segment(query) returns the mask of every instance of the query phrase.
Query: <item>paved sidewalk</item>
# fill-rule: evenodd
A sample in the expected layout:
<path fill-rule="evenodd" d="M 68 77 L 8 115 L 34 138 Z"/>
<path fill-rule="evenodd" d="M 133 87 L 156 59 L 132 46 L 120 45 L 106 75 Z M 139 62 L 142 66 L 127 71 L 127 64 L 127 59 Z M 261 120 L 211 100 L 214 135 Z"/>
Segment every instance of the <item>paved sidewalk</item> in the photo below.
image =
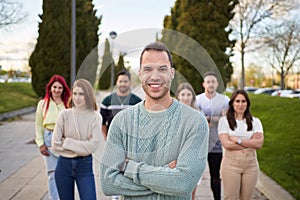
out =
<path fill-rule="evenodd" d="M 11 122 L 1 122 L 0 131 L 0 190 L 0 199 L 7 200 L 20 200 L 18 199 L 27 200 L 44 200 L 48 199 L 47 194 L 47 180 L 43 158 L 40 154 L 36 145 L 33 141 L 35 136 L 34 129 L 35 112 L 22 116 L 22 119 Z M 209 184 L 210 184 L 208 170 L 206 169 L 201 182 L 197 190 L 197 199 L 202 200 L 206 200 L 213 199 Z M 97 187 L 97 199 L 102 200 L 111 199 L 111 198 L 104 196 L 99 186 L 99 159 L 100 159 L 104 144 L 104 138 L 101 143 L 100 147 L 94 156 L 94 170 Z M 254 199 L 259 200 L 267 199 L 260 194 L 257 190 Z M 97 95 L 97 103 L 100 103 L 100 100 L 108 93 L 101 93 Z M 77 194 L 77 199 L 79 199 Z"/>

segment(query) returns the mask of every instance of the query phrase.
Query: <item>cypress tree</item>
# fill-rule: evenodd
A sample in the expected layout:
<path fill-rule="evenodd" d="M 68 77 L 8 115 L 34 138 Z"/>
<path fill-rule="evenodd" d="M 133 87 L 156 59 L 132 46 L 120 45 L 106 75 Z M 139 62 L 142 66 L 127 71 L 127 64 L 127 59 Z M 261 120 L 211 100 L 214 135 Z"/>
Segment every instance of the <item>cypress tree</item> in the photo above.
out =
<path fill-rule="evenodd" d="M 164 18 L 164 28 L 175 30 L 187 35 L 199 43 L 208 53 L 213 60 L 219 71 L 225 84 L 230 81 L 230 77 L 233 71 L 231 63 L 229 61 L 230 54 L 226 54 L 227 48 L 232 49 L 234 45 L 235 41 L 230 41 L 228 37 L 230 33 L 226 28 L 233 16 L 233 12 L 232 11 L 236 2 L 231 0 L 217 1 L 219 0 L 177 0 L 174 6 L 171 10 L 171 15 Z M 173 55 L 174 65 L 177 71 L 185 77 L 192 85 L 197 93 L 204 91 L 201 83 L 203 79 L 197 70 L 188 62 L 178 55 Z M 162 41 L 176 45 L 179 48 L 190 48 L 185 45 L 185 41 L 176 41 L 170 36 L 163 34 Z M 192 48 L 186 50 L 187 52 L 194 53 Z M 206 66 L 197 66 L 200 67 L 208 67 Z M 198 59 L 206 59 L 200 57 Z"/>
<path fill-rule="evenodd" d="M 52 1 L 43 0 L 43 13 L 39 16 L 41 20 L 39 24 L 39 34 L 35 48 L 29 59 L 29 64 L 31 68 L 32 76 L 32 84 L 35 91 L 39 96 L 44 96 L 45 91 L 44 90 L 47 83 L 53 74 L 59 74 L 65 77 L 67 83 L 70 83 L 70 70 L 71 34 L 71 1 L 67 0 L 50 0 Z M 98 63 L 97 49 L 98 41 L 98 27 L 101 22 L 101 18 L 96 18 L 96 10 L 95 10 L 91 0 L 76 0 L 76 72 L 78 72 L 79 68 L 84 68 L 84 73 L 80 72 L 81 76 L 76 78 L 88 78 L 91 83 L 96 79 L 87 74 L 96 74 L 96 71 Z M 85 58 L 89 55 L 89 59 Z"/>
<path fill-rule="evenodd" d="M 117 65 L 115 68 L 115 72 L 117 72 L 114 74 L 117 75 L 118 72 L 122 70 L 127 70 L 124 63 L 124 56 L 121 54 L 120 53 Z M 115 77 L 116 80 L 116 76 L 115 75 Z"/>
<path fill-rule="evenodd" d="M 111 80 L 111 69 L 113 62 L 112 54 L 110 49 L 110 45 L 108 40 L 106 37 L 104 51 L 102 58 L 102 62 L 100 72 L 100 76 L 97 88 L 101 90 L 104 90 L 109 89 Z"/>

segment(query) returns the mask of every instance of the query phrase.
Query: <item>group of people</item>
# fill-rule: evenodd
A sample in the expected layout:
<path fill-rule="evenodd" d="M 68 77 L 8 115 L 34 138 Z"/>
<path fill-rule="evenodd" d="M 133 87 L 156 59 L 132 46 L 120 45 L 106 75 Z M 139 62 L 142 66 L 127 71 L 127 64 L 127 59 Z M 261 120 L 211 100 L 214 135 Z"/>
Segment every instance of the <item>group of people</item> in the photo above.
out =
<path fill-rule="evenodd" d="M 217 92 L 218 80 L 215 72 L 208 72 L 203 75 L 203 83 L 204 93 L 196 95 L 192 86 L 188 83 L 182 83 L 178 86 L 174 99 L 171 95 L 170 90 L 172 81 L 175 75 L 175 70 L 172 65 L 172 58 L 171 53 L 165 45 L 157 41 L 146 46 L 141 53 L 140 60 L 139 76 L 145 95 L 144 101 L 130 91 L 131 79 L 129 71 L 120 71 L 117 76 L 116 85 L 117 91 L 109 95 L 102 101 L 99 113 L 93 88 L 89 81 L 82 79 L 76 80 L 70 91 L 63 76 L 54 75 L 47 84 L 45 97 L 38 104 L 36 114 L 36 142 L 45 161 L 48 178 L 48 190 L 50 199 L 74 199 L 74 185 L 76 181 L 80 199 L 96 199 L 96 190 L 93 171 L 93 154 L 99 146 L 102 134 L 106 142 L 100 164 L 100 181 L 103 194 L 116 198 L 121 195 L 123 199 L 195 199 L 197 184 L 199 184 L 207 162 L 211 179 L 211 188 L 215 199 L 221 199 L 221 177 L 224 185 L 224 199 L 232 199 L 251 200 L 259 171 L 256 150 L 262 147 L 264 141 L 262 124 L 259 119 L 252 116 L 250 110 L 250 100 L 245 90 L 237 90 L 233 92 L 230 99 L 226 96 Z"/>
<path fill-rule="evenodd" d="M 181 83 L 178 87 L 176 93 L 176 98 L 187 105 L 200 110 L 205 116 L 209 125 L 209 137 L 208 162 L 210 177 L 210 184 L 214 199 L 221 200 L 221 177 L 222 177 L 224 189 L 224 199 L 233 200 L 239 199 L 242 200 L 251 200 L 257 180 L 259 169 L 255 150 L 261 148 L 264 140 L 262 124 L 259 119 L 252 116 L 250 110 L 250 100 L 247 93 L 243 90 L 237 90 L 233 92 L 230 99 L 228 97 L 217 92 L 218 84 L 217 75 L 213 72 L 208 72 L 203 75 L 203 84 L 204 92 L 196 96 L 192 86 L 188 83 Z M 192 199 L 195 199 L 196 187 L 192 193 Z"/>
<path fill-rule="evenodd" d="M 92 154 L 98 148 L 101 136 L 101 129 L 99 124 L 102 124 L 102 118 L 98 110 L 93 88 L 87 80 L 81 79 L 75 81 L 71 91 L 68 87 L 64 78 L 59 75 L 54 75 L 47 84 L 45 97 L 39 101 L 36 112 L 36 142 L 41 153 L 44 157 L 48 179 L 48 187 L 49 199 L 74 199 L 74 184 L 76 183 L 79 191 L 80 199 L 96 199 L 96 191 L 93 171 Z"/>

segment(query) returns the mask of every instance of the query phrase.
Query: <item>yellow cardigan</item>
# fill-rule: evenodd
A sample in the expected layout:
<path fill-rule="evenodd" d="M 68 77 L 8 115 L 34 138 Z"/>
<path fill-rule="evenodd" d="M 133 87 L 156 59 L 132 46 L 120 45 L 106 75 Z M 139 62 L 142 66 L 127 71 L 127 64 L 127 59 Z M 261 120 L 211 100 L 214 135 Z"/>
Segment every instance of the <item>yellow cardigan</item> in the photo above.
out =
<path fill-rule="evenodd" d="M 39 147 L 43 145 L 44 143 L 44 128 L 51 130 L 53 130 L 56 123 L 57 118 L 59 113 L 61 110 L 65 109 L 64 103 L 63 102 L 57 105 L 56 104 L 51 98 L 50 100 L 49 107 L 46 116 L 44 116 L 44 113 L 46 109 L 46 103 L 44 106 L 44 100 L 40 100 L 38 103 L 36 113 L 36 120 L 35 127 L 36 137 L 35 139 L 36 143 Z"/>

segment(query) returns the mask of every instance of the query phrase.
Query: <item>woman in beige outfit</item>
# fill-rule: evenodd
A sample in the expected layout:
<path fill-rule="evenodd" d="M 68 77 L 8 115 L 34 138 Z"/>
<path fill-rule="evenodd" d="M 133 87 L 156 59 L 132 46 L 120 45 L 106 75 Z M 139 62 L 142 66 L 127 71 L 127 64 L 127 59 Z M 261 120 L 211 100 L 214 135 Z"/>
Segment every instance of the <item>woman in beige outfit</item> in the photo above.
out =
<path fill-rule="evenodd" d="M 256 153 L 256 149 L 260 149 L 262 147 L 264 139 L 262 124 L 258 118 L 252 116 L 250 110 L 250 101 L 247 93 L 243 90 L 236 90 L 231 96 L 229 103 L 229 108 L 226 116 L 223 116 L 220 120 L 218 126 L 218 130 L 221 142 L 224 149 L 223 158 L 221 165 L 221 176 L 223 180 L 224 192 L 224 200 L 251 200 L 258 177 L 259 168 Z"/>

